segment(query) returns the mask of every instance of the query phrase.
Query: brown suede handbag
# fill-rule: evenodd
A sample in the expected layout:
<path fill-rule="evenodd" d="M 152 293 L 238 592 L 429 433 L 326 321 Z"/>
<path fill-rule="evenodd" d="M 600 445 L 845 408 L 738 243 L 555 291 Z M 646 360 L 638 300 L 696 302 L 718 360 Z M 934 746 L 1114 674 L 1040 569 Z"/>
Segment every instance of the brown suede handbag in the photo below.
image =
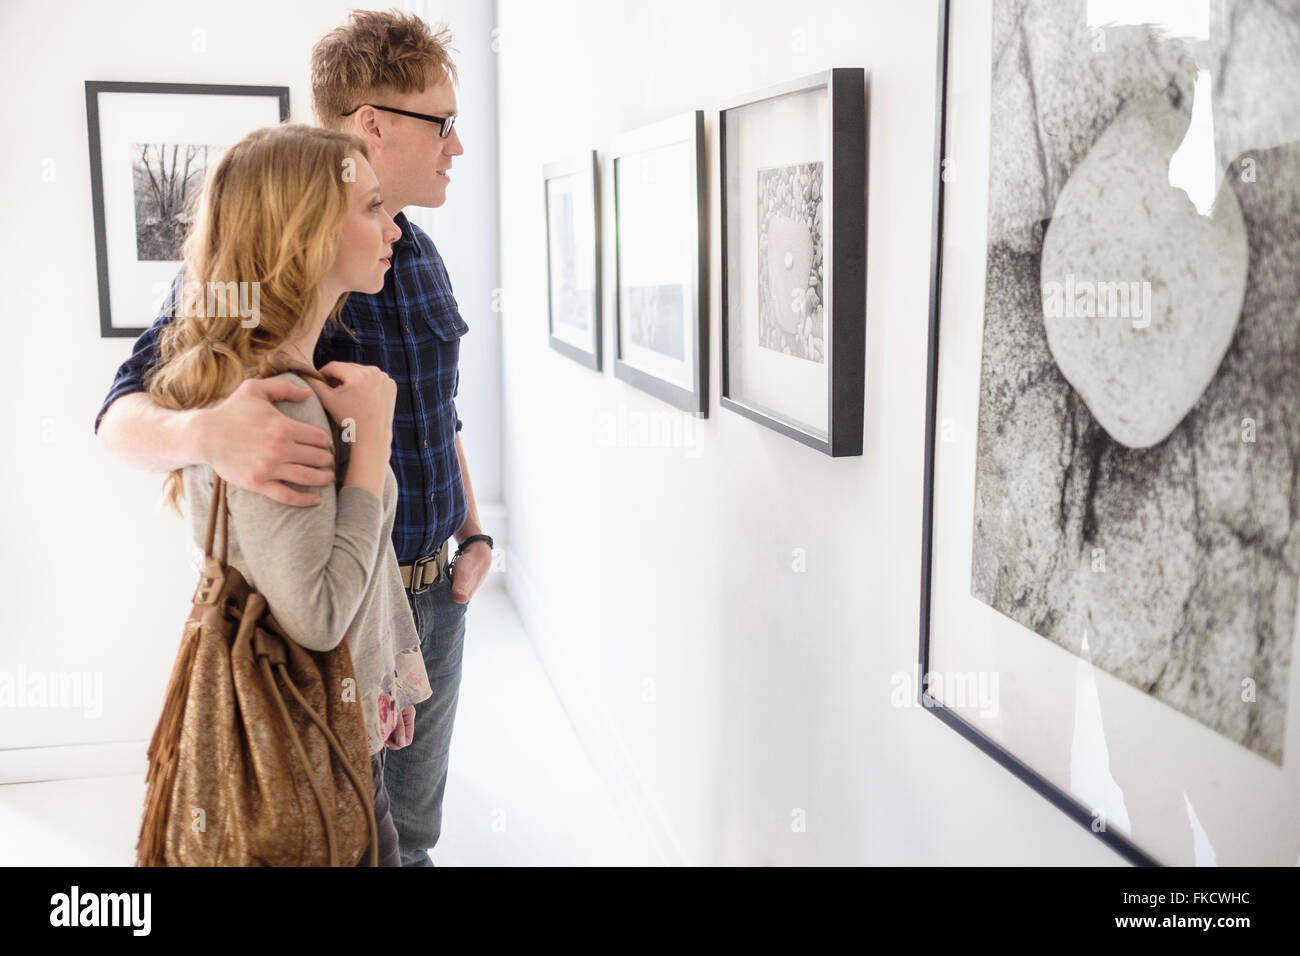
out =
<path fill-rule="evenodd" d="M 365 723 L 347 639 L 327 653 L 308 650 L 290 639 L 271 615 L 264 596 L 249 587 L 240 571 L 228 564 L 228 506 L 225 481 L 215 475 L 204 549 L 204 564 L 168 687 L 163 710 L 148 750 L 147 794 L 137 850 L 137 866 L 357 866 L 369 846 L 369 866 L 378 865 L 378 836 L 373 810 L 373 782 Z M 346 450 L 333 421 L 335 457 Z M 220 557 L 214 556 L 214 536 L 219 523 L 222 538 Z M 293 368 L 302 375 L 321 378 L 315 370 Z"/>

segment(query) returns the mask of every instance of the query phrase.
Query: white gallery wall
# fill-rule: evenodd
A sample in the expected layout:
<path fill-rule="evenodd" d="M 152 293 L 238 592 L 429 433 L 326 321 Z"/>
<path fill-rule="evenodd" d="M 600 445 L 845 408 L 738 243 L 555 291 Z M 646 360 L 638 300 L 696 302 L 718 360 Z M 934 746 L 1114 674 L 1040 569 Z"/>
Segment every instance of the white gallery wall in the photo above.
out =
<path fill-rule="evenodd" d="M 7 92 L 0 116 L 11 136 L 0 156 L 0 276 L 6 296 L 0 320 L 10 359 L 0 383 L 8 440 L 0 468 L 0 595 L 0 670 L 12 676 L 88 674 L 86 707 L 0 707 L 0 782 L 137 770 L 144 774 L 143 750 L 157 719 L 196 579 L 186 524 L 158 506 L 162 476 L 134 471 L 101 451 L 92 433 L 94 415 L 134 340 L 100 337 L 84 87 L 85 80 L 289 86 L 292 122 L 312 122 L 308 63 L 312 45 L 357 7 L 388 8 L 402 4 L 270 0 L 136 0 L 88 4 L 71 0 L 4 0 L 0 5 L 0 77 Z M 470 331 L 462 341 L 462 377 L 458 408 L 478 499 L 494 524 L 505 524 L 500 505 L 499 317 L 490 309 L 496 278 L 495 134 L 491 5 L 470 0 L 428 0 L 418 11 L 453 27 L 461 72 L 460 102 L 466 150 L 446 205 L 420 221 L 434 231 Z"/>
<path fill-rule="evenodd" d="M 647 843 L 665 861 L 698 864 L 1119 863 L 1117 855 L 932 716 L 917 707 L 893 707 L 900 675 L 913 680 L 917 648 L 938 3 L 901 0 L 858 2 L 580 2 L 501 0 L 498 5 L 505 498 L 512 525 L 507 584 L 573 719 Z M 868 238 L 865 454 L 835 461 L 720 407 L 717 108 L 759 88 L 839 65 L 869 70 Z M 712 358 L 709 420 L 696 423 L 612 376 L 612 214 L 605 208 L 604 369 L 595 374 L 548 348 L 543 164 L 605 145 L 624 131 L 693 109 L 705 109 L 709 169 Z"/>

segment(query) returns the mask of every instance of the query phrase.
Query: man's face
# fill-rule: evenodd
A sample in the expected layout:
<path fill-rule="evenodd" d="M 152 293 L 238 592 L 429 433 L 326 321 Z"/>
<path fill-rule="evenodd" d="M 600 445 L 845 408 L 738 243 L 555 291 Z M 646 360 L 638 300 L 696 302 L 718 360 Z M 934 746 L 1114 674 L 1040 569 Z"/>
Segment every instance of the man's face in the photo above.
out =
<path fill-rule="evenodd" d="M 453 128 L 447 138 L 441 138 L 439 124 L 424 120 L 383 111 L 365 111 L 379 127 L 378 147 L 372 160 L 387 201 L 402 203 L 389 211 L 395 214 L 405 205 L 439 207 L 445 203 L 453 158 L 464 153 L 457 126 Z M 449 79 L 444 76 L 441 82 L 417 93 L 377 92 L 366 102 L 441 117 L 455 115 L 458 110 L 455 92 Z"/>

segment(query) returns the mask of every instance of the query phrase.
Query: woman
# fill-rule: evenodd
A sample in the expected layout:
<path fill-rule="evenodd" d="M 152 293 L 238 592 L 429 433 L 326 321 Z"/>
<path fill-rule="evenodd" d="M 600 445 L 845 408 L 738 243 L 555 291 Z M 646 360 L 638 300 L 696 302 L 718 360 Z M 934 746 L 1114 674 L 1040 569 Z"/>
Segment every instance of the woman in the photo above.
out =
<path fill-rule="evenodd" d="M 402 234 L 386 211 L 364 142 L 350 134 L 302 125 L 258 129 L 227 151 L 205 181 L 199 213 L 184 248 L 184 295 L 160 343 L 160 360 L 146 383 L 152 398 L 171 408 L 197 408 L 221 401 L 252 371 L 311 367 L 317 341 L 326 322 L 336 323 L 349 291 L 376 293 L 382 288 L 393 242 Z M 229 560 L 263 596 L 285 633 L 304 648 L 326 652 L 347 638 L 365 718 L 374 782 L 380 865 L 400 865 L 396 834 L 383 785 L 384 750 L 408 745 L 413 734 L 414 704 L 431 696 L 416 629 L 403 590 L 391 536 L 398 491 L 389 463 L 396 385 L 380 368 L 345 363 L 329 363 L 320 372 L 341 382 L 330 394 L 347 445 L 346 471 L 341 487 L 311 488 L 323 498 L 316 507 L 292 507 L 228 484 Z M 196 545 L 204 541 L 214 475 L 209 465 L 195 465 L 169 474 L 163 490 L 172 508 L 183 494 Z M 329 418 L 315 393 L 305 401 L 277 403 L 283 413 L 329 432 Z M 236 294 L 253 309 L 213 308 L 213 296 L 237 291 L 225 283 L 242 283 Z M 303 387 L 308 381 L 290 370 L 274 376 Z"/>

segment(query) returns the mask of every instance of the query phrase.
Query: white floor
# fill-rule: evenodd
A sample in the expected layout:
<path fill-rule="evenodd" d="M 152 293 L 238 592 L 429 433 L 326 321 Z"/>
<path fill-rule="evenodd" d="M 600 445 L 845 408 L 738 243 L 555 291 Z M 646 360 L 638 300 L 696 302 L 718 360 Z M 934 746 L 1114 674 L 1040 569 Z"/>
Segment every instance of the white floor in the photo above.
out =
<path fill-rule="evenodd" d="M 432 856 L 438 866 L 515 865 L 638 865 L 652 862 L 617 817 L 611 797 L 585 755 L 503 589 L 481 590 L 468 611 L 462 686 L 452 746 L 441 839 Z M 124 866 L 132 864 L 144 792 L 143 776 L 126 775 L 0 785 L 0 865 Z"/>

